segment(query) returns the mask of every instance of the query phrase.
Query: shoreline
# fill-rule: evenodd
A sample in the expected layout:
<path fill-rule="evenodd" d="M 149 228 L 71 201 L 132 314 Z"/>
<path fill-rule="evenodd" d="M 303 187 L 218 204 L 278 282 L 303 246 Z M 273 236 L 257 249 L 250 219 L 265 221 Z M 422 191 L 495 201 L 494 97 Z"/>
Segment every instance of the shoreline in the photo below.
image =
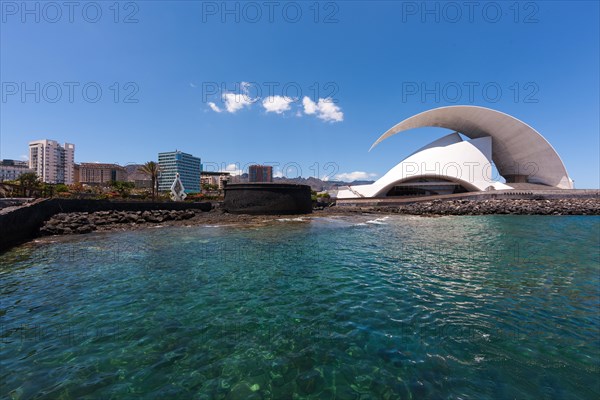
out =
<path fill-rule="evenodd" d="M 284 219 L 289 220 L 308 221 L 314 217 L 353 216 L 374 214 L 401 215 L 410 215 L 428 217 L 453 216 L 502 215 L 545 215 L 550 216 L 573 215 L 600 215 L 600 198 L 574 199 L 532 200 L 512 199 L 471 201 L 463 200 L 420 202 L 397 206 L 367 206 L 360 207 L 334 206 L 314 211 L 310 214 L 286 215 L 263 215 L 231 214 L 217 208 L 210 211 L 190 210 L 115 211 L 81 212 L 56 214 L 43 224 L 37 237 L 80 234 L 95 232 L 132 231 L 161 227 L 213 225 L 217 226 L 246 225 L 260 225 Z"/>

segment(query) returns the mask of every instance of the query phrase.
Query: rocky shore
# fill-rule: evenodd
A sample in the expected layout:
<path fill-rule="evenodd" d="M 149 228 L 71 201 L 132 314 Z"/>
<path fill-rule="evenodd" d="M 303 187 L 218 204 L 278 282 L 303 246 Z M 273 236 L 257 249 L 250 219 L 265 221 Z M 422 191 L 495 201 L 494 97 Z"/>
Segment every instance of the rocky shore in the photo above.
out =
<path fill-rule="evenodd" d="M 524 199 L 508 199 L 470 200 L 436 200 L 429 202 L 420 202 L 398 206 L 348 207 L 337 207 L 334 212 L 342 210 L 343 213 L 361 213 L 368 212 L 398 214 L 419 215 L 501 215 L 505 214 L 518 215 L 600 215 L 600 198 L 568 198 L 564 199 L 548 199 L 544 200 Z"/>
<path fill-rule="evenodd" d="M 119 231 L 145 229 L 149 227 L 168 226 L 213 225 L 250 224 L 262 223 L 289 216 L 270 215 L 266 216 L 229 214 L 217 209 L 207 212 L 192 210 L 157 210 L 140 212 L 112 211 L 64 213 L 56 214 L 41 227 L 40 234 L 44 236 L 51 235 L 83 234 L 95 231 Z"/>
<path fill-rule="evenodd" d="M 133 230 L 159 226 L 255 224 L 266 223 L 291 216 L 273 215 L 259 215 L 228 214 L 218 208 L 208 212 L 197 210 L 161 210 L 129 212 L 125 211 L 106 211 L 57 214 L 47 221 L 40 230 L 41 235 L 83 234 L 98 231 Z M 600 215 L 600 199 L 596 198 L 580 199 L 529 200 L 517 199 L 470 201 L 466 200 L 444 201 L 440 200 L 408 204 L 400 206 L 372 207 L 329 207 L 301 217 L 305 218 L 338 215 L 354 215 L 374 213 L 383 214 L 401 214 L 426 216 L 510 214 L 517 215 Z"/>
<path fill-rule="evenodd" d="M 113 230 L 116 228 L 129 226 L 133 227 L 144 224 L 158 224 L 169 221 L 180 221 L 187 220 L 194 217 L 197 211 L 193 210 L 155 210 L 151 211 L 138 211 L 134 212 L 120 211 L 109 211 L 66 213 L 55 214 L 49 221 L 48 220 L 40 230 L 41 235 L 69 234 L 76 233 L 83 234 L 98 230 L 102 231 Z"/>

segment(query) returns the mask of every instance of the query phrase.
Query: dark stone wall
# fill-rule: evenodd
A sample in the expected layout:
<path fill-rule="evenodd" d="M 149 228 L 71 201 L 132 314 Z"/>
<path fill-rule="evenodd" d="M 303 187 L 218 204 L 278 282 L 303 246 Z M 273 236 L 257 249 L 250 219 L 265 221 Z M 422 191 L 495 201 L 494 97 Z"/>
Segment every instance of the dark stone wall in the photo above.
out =
<path fill-rule="evenodd" d="M 107 211 L 111 210 L 122 211 L 180 210 L 197 209 L 204 211 L 210 211 L 212 203 L 196 203 L 174 202 L 159 203 L 155 202 L 134 202 L 98 200 L 58 199 L 48 199 L 33 203 L 0 215 L 0 252 L 18 244 L 26 242 L 39 235 L 39 228 L 54 215 L 60 213 Z"/>
<path fill-rule="evenodd" d="M 262 183 L 253 183 L 251 184 L 230 184 L 225 187 L 225 197 L 223 205 L 223 209 L 228 212 L 233 214 L 276 215 L 307 214 L 312 212 L 311 190 L 309 185 L 282 184 Z"/>
<path fill-rule="evenodd" d="M 28 202 L 32 201 L 34 199 L 28 198 L 1 198 L 0 201 L 0 209 L 1 209 L 9 207 L 20 206 L 25 204 Z"/>

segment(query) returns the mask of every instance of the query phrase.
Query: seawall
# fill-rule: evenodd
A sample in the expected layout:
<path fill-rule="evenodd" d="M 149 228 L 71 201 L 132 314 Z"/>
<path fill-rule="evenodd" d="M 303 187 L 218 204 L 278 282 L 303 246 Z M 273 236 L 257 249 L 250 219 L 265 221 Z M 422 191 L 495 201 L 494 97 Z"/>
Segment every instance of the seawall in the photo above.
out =
<path fill-rule="evenodd" d="M 40 227 L 55 214 L 61 213 L 107 211 L 113 210 L 118 211 L 141 211 L 164 210 L 175 210 L 198 209 L 204 211 L 210 211 L 212 204 L 207 202 L 200 203 L 170 202 L 137 202 L 98 200 L 58 199 L 46 199 L 31 203 L 21 207 L 0 213 L 0 253 L 14 246 L 28 241 L 38 236 Z"/>

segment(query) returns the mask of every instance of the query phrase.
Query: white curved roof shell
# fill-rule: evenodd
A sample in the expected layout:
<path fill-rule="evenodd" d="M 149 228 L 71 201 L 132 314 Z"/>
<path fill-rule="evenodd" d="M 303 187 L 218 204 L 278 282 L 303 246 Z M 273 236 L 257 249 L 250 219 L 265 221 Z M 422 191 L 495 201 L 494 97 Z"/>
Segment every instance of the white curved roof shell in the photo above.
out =
<path fill-rule="evenodd" d="M 573 189 L 572 181 L 568 176 L 566 169 L 559 156 L 550 144 L 533 128 L 521 121 L 507 114 L 486 108 L 475 106 L 449 106 L 426 111 L 409 118 L 397 124 L 382 135 L 373 145 L 371 149 L 387 138 L 397 133 L 416 128 L 425 127 L 440 127 L 454 130 L 472 139 L 482 138 L 488 136 L 492 137 L 492 158 L 500 174 L 504 176 L 511 175 L 527 175 L 529 182 L 543 184 L 560 188 Z"/>
<path fill-rule="evenodd" d="M 403 160 L 373 184 L 352 186 L 338 191 L 337 198 L 378 197 L 385 196 L 394 186 L 407 180 L 420 177 L 429 177 L 456 182 L 471 191 L 483 191 L 491 187 L 497 190 L 512 188 L 492 179 L 491 155 L 492 141 L 490 137 L 485 137 L 464 142 L 456 132 L 441 138 L 427 145 Z"/>

